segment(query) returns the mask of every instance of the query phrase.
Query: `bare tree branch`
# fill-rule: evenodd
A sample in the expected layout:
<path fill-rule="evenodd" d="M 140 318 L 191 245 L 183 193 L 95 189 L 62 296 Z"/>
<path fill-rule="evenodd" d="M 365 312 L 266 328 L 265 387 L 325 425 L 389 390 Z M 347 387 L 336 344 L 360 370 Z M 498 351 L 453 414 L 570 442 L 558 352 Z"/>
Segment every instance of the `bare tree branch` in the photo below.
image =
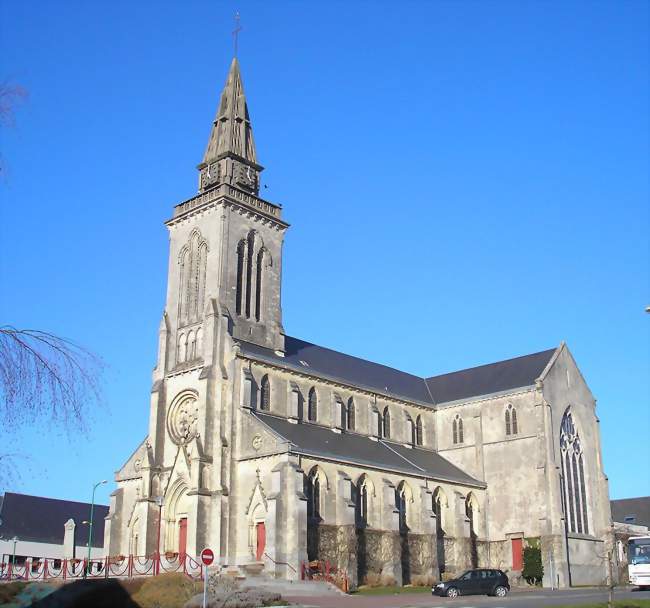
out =
<path fill-rule="evenodd" d="M 12 84 L 8 81 L 5 81 L 0 84 L 0 126 L 8 127 L 15 125 L 14 115 L 15 107 L 21 102 L 25 101 L 28 95 L 27 90 L 20 85 Z"/>
<path fill-rule="evenodd" d="M 50 429 L 57 427 L 68 433 L 85 429 L 85 418 L 92 405 L 98 405 L 102 403 L 100 381 L 104 366 L 103 362 L 94 354 L 70 341 L 47 332 L 3 326 L 0 330 L 0 432 L 1 444 L 10 446 L 12 437 L 22 426 L 38 427 L 45 424 Z M 16 460 L 20 453 L 0 453 L 0 486 L 17 481 Z"/>

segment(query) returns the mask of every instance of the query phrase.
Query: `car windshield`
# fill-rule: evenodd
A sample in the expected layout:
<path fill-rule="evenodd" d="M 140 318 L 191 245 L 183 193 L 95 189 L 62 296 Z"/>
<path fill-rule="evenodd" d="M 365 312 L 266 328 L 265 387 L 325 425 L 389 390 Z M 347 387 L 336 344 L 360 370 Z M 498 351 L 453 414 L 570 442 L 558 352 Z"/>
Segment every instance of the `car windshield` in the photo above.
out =
<path fill-rule="evenodd" d="M 640 540 L 630 540 L 628 546 L 628 563 L 633 565 L 650 564 L 650 539 L 642 539 Z"/>

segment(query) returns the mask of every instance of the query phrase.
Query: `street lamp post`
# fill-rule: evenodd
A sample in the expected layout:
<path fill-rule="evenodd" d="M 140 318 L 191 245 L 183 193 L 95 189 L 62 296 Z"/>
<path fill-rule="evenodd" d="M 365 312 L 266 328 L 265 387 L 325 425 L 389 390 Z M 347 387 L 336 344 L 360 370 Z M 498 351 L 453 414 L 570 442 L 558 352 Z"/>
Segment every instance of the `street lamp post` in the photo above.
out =
<path fill-rule="evenodd" d="M 89 523 L 88 546 L 88 556 L 86 568 L 84 575 L 84 579 L 90 572 L 90 567 L 92 539 L 93 525 L 94 499 L 96 490 L 99 486 L 107 483 L 107 480 L 102 480 L 94 485 L 92 494 L 90 514 Z"/>

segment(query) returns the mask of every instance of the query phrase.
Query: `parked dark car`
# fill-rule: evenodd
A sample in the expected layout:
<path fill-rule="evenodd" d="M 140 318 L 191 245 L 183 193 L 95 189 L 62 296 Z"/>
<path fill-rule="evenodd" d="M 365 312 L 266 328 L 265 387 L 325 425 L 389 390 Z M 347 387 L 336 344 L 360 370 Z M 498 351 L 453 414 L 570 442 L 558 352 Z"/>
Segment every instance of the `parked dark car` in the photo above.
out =
<path fill-rule="evenodd" d="M 492 569 L 473 569 L 466 572 L 455 579 L 440 583 L 432 587 L 432 594 L 441 596 L 454 597 L 461 595 L 484 594 L 505 597 L 510 589 L 509 581 L 507 575 L 500 570 Z"/>

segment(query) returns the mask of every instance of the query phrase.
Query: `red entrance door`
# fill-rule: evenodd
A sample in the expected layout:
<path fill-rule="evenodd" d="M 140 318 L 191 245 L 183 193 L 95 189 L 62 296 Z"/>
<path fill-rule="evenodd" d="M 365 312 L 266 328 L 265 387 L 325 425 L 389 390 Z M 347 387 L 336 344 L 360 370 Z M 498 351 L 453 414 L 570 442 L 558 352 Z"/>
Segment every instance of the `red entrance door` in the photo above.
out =
<path fill-rule="evenodd" d="M 521 571 L 523 568 L 523 542 L 521 538 L 511 539 L 512 545 L 512 556 L 513 570 L 517 571 Z"/>
<path fill-rule="evenodd" d="M 187 546 L 187 518 L 182 518 L 179 522 L 179 555 L 183 556 L 186 554 Z"/>
<path fill-rule="evenodd" d="M 261 561 L 265 548 L 265 524 L 262 522 L 256 524 L 257 539 L 257 543 L 256 560 Z"/>

